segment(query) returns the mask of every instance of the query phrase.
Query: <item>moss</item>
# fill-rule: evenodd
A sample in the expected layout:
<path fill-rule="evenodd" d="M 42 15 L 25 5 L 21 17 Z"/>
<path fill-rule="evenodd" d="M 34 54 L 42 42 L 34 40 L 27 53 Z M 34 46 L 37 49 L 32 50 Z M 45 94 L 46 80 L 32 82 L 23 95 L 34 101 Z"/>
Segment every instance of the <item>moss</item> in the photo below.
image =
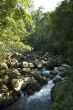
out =
<path fill-rule="evenodd" d="M 60 83 L 56 84 L 55 88 L 53 89 L 53 93 L 54 103 L 50 108 L 49 110 L 73 110 L 73 76 L 72 78 L 73 74 L 73 70 L 69 75 L 69 79 L 68 80 L 63 82 L 58 82 Z"/>

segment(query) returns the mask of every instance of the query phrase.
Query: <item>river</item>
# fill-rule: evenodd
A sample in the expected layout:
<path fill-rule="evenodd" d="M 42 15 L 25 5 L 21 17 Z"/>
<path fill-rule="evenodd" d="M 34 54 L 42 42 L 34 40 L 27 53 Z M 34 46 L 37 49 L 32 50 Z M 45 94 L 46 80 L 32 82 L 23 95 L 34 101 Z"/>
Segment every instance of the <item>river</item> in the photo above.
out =
<path fill-rule="evenodd" d="M 33 95 L 29 96 L 27 94 L 23 95 L 25 94 L 21 91 L 21 96 L 18 101 L 17 101 L 12 105 L 6 109 L 3 110 L 48 110 L 49 107 L 52 103 L 51 95 L 51 91 L 55 84 L 53 83 L 53 79 L 56 78 L 58 78 L 56 77 L 60 75 L 56 75 L 52 80 L 48 80 L 48 81 L 47 85 L 44 85 L 39 92 L 35 92 Z M 62 71 L 69 69 L 67 68 L 70 68 L 65 65 L 62 66 L 57 69 L 60 70 L 64 70 Z"/>

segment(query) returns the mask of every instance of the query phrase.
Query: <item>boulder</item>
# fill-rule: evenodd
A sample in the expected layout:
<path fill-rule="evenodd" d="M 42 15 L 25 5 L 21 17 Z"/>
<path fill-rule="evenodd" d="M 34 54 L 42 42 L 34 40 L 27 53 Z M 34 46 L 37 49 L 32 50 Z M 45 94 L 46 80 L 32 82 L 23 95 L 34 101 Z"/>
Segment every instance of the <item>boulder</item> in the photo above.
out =
<path fill-rule="evenodd" d="M 4 103 L 6 100 L 6 95 L 4 93 L 0 93 L 0 106 L 5 105 L 4 104 Z M 0 107 L 0 108 L 1 108 L 2 107 Z"/>
<path fill-rule="evenodd" d="M 31 69 L 29 68 L 22 68 L 21 71 L 22 74 L 25 75 L 25 73 L 30 73 L 31 71 Z"/>
<path fill-rule="evenodd" d="M 20 57 L 20 53 L 16 52 L 14 52 L 11 56 L 10 54 L 10 58 L 13 58 L 11 59 L 15 58 L 16 58 L 16 59 Z"/>
<path fill-rule="evenodd" d="M 30 63 L 28 64 L 30 68 L 34 68 L 34 64 L 32 63 Z"/>
<path fill-rule="evenodd" d="M 19 63 L 18 64 L 18 60 L 16 59 L 11 59 L 10 68 L 17 68 Z"/>
<path fill-rule="evenodd" d="M 1 88 L 1 92 L 4 93 L 8 92 L 8 88 L 4 83 Z"/>
<path fill-rule="evenodd" d="M 61 60 L 57 58 L 59 57 L 52 57 L 48 58 L 48 60 L 46 64 L 45 65 L 46 67 L 53 70 L 55 66 L 56 67 L 61 65 L 61 61 L 58 60 Z"/>
<path fill-rule="evenodd" d="M 53 77 L 53 81 L 54 83 L 58 83 L 60 81 L 65 79 L 60 76 L 58 74 L 54 79 Z"/>
<path fill-rule="evenodd" d="M 31 75 L 36 79 L 38 83 L 42 86 L 48 83 L 48 80 L 47 79 L 42 77 L 43 76 L 36 74 L 38 73 L 35 73 Z"/>
<path fill-rule="evenodd" d="M 41 73 L 41 75 L 47 78 L 51 78 L 50 79 L 54 78 L 57 74 L 54 70 L 47 70 L 43 69 Z"/>
<path fill-rule="evenodd" d="M 41 87 L 40 85 L 34 77 L 32 77 L 31 76 L 30 81 L 27 88 L 26 93 L 27 91 L 28 95 L 30 95 L 34 94 L 34 92 L 38 91 L 42 88 Z"/>
<path fill-rule="evenodd" d="M 41 62 L 37 64 L 37 68 L 41 69 L 42 67 L 43 69 L 43 64 Z"/>
<path fill-rule="evenodd" d="M 64 73 L 68 73 L 69 71 L 69 69 L 63 66 L 58 66 L 60 67 L 55 67 L 55 70 L 59 73 L 57 74 Z"/>
<path fill-rule="evenodd" d="M 4 62 L 0 62 L 0 70 L 8 70 L 8 67 L 6 63 Z"/>
<path fill-rule="evenodd" d="M 27 68 L 29 65 L 30 64 L 26 61 L 23 61 L 21 64 L 21 68 Z"/>
<path fill-rule="evenodd" d="M 43 64 L 46 62 L 43 60 L 36 59 L 34 62 L 35 67 L 39 69 L 43 68 Z"/>
<path fill-rule="evenodd" d="M 51 70 L 50 73 L 53 75 L 57 75 L 59 73 L 55 70 Z"/>
<path fill-rule="evenodd" d="M 25 92 L 25 90 L 28 85 L 30 81 L 30 77 L 25 77 L 24 79 L 24 83 L 22 85 L 21 90 Z"/>
<path fill-rule="evenodd" d="M 47 62 L 48 61 L 42 60 L 41 59 L 42 64 L 46 64 Z"/>
<path fill-rule="evenodd" d="M 60 75 L 58 76 L 65 77 L 66 75 L 66 73 L 62 72 L 58 74 Z"/>
<path fill-rule="evenodd" d="M 8 73 L 9 78 L 11 79 L 15 78 L 19 78 L 21 74 L 22 73 L 18 73 L 20 72 L 16 69 L 15 68 L 11 69 Z"/>
<path fill-rule="evenodd" d="M 11 82 L 14 90 L 18 92 L 20 91 L 22 86 L 24 83 L 24 81 L 20 79 L 12 79 L 12 82 Z"/>
<path fill-rule="evenodd" d="M 61 64 L 61 67 L 65 67 L 67 69 L 71 69 L 71 66 L 67 64 Z"/>
<path fill-rule="evenodd" d="M 13 89 L 17 92 L 24 91 L 29 83 L 30 79 L 30 77 L 25 77 L 22 79 L 13 79 L 11 83 L 12 83 Z"/>
<path fill-rule="evenodd" d="M 3 84 L 0 91 L 0 109 L 4 110 L 3 109 L 4 107 L 9 105 L 10 104 L 14 102 L 13 96 L 11 95 L 10 94 L 7 86 Z"/>
<path fill-rule="evenodd" d="M 14 102 L 18 100 L 19 96 L 17 92 L 13 91 L 7 91 L 9 92 L 1 93 L 0 94 L 0 109 L 2 110 L 8 110 L 9 106 L 14 103 Z M 8 109 L 6 109 L 6 108 L 7 108 Z"/>
<path fill-rule="evenodd" d="M 45 69 L 46 68 L 42 69 L 41 74 L 42 75 L 48 77 L 50 73 L 50 71 Z"/>

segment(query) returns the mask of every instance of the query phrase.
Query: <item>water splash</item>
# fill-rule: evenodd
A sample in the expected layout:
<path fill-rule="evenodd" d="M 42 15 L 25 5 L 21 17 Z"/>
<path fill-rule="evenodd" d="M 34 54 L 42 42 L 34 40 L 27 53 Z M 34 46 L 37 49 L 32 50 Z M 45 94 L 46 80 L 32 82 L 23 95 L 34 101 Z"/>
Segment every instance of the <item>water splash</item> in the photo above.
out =
<path fill-rule="evenodd" d="M 54 84 L 52 80 L 48 81 L 48 84 L 42 88 L 39 92 L 37 92 L 33 95 L 27 98 L 26 109 L 24 110 L 42 110 L 40 109 L 44 110 L 47 110 L 49 105 L 50 103 L 51 105 L 51 90 L 53 86 L 54 88 Z"/>

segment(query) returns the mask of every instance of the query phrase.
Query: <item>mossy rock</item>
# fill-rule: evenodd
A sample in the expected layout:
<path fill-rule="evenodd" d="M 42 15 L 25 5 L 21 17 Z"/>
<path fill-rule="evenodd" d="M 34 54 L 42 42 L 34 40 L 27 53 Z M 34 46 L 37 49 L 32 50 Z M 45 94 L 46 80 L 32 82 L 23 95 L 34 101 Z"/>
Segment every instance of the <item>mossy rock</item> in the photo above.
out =
<path fill-rule="evenodd" d="M 70 79 L 66 81 L 61 82 L 63 81 L 61 81 L 58 83 L 56 85 L 53 89 L 52 92 L 52 98 L 54 99 L 54 103 L 52 105 L 49 110 L 73 110 L 73 83 Z"/>
<path fill-rule="evenodd" d="M 9 77 L 6 75 L 5 75 L 1 77 L 0 80 L 0 85 L 4 84 L 8 84 L 9 80 Z"/>
<path fill-rule="evenodd" d="M 0 70 L 8 70 L 8 67 L 6 63 L 4 62 L 0 62 Z"/>

